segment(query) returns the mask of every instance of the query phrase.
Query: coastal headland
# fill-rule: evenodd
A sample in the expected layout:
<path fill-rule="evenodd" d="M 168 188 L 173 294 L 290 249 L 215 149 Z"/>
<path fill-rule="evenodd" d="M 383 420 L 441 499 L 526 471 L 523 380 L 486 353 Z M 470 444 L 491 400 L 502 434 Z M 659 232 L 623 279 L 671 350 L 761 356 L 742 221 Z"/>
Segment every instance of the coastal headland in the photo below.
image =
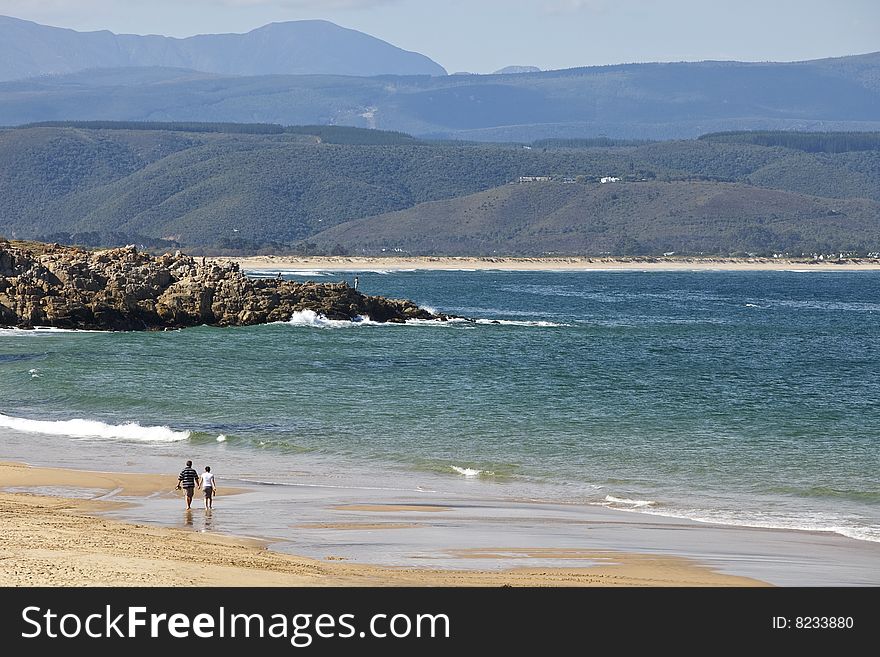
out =
<path fill-rule="evenodd" d="M 329 319 L 348 320 L 367 315 L 374 322 L 404 322 L 411 319 L 445 319 L 418 307 L 410 301 L 363 295 L 345 283 L 303 283 L 272 279 L 255 280 L 247 277 L 236 263 L 199 260 L 179 252 L 155 257 L 130 246 L 102 251 L 91 251 L 54 244 L 0 241 L 0 326 L 24 328 L 43 326 L 70 329 L 109 330 L 161 330 L 201 325 L 242 326 L 289 320 L 296 311 L 311 310 Z"/>

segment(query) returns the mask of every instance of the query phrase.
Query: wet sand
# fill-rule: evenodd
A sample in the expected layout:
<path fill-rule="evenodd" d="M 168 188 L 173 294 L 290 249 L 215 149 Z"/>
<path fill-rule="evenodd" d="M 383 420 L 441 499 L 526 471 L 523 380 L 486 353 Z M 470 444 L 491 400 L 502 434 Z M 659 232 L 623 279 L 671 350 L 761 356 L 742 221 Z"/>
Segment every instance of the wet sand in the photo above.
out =
<path fill-rule="evenodd" d="M 0 585 L 7 586 L 387 586 L 761 586 L 757 579 L 722 574 L 694 560 L 676 556 L 582 549 L 574 556 L 561 552 L 563 559 L 576 558 L 583 566 L 562 568 L 522 567 L 502 570 L 389 567 L 353 563 L 333 554 L 321 560 L 269 551 L 267 541 L 113 520 L 95 514 L 115 508 L 113 500 L 120 489 L 132 495 L 169 496 L 166 477 L 151 475 L 95 473 L 54 468 L 33 468 L 18 464 L 0 463 L 0 489 L 25 489 L 33 492 L 0 493 L 0 562 Z M 87 499 L 40 495 L 37 490 L 106 491 Z M 519 554 L 526 563 L 532 554 L 513 547 L 495 549 L 500 554 Z M 492 558 L 483 551 L 464 554 L 465 559 Z M 127 514 L 137 514 L 137 509 L 128 508 Z M 200 510 L 206 517 L 213 512 Z"/>
<path fill-rule="evenodd" d="M 241 494 L 221 496 L 213 512 L 204 511 L 198 498 L 190 511 L 184 511 L 180 493 L 169 489 L 167 476 L 95 473 L 59 468 L 31 468 L 18 464 L 0 464 L 0 560 L 4 561 L 0 585 L 176 585 L 180 581 L 209 585 L 409 585 L 442 586 L 491 585 L 657 586 L 736 585 L 875 586 L 880 584 L 880 544 L 851 539 L 832 533 L 717 525 L 594 506 L 486 497 L 481 494 L 312 484 L 279 486 L 239 483 Z M 137 496 L 122 495 L 121 490 L 137 492 Z"/>
<path fill-rule="evenodd" d="M 418 523 L 366 522 L 352 522 L 344 523 L 322 522 L 314 522 L 297 525 L 293 525 L 294 528 L 307 529 L 323 529 L 359 531 L 370 530 L 401 529 L 408 529 L 423 526 L 422 524 Z"/>
<path fill-rule="evenodd" d="M 375 512 L 381 513 L 386 512 L 427 512 L 432 513 L 450 511 L 449 507 L 425 504 L 417 505 L 383 504 L 385 505 L 367 504 L 355 504 L 351 505 L 343 505 L 331 507 L 335 510 L 344 511 L 352 511 Z"/>
<path fill-rule="evenodd" d="M 85 494 L 89 491 L 100 491 L 104 493 L 92 498 L 99 500 L 120 497 L 139 497 L 163 495 L 182 497 L 184 492 L 175 489 L 177 480 L 175 475 L 106 472 L 44 467 L 36 468 L 25 464 L 13 462 L 0 462 L 0 487 L 7 489 L 21 488 L 33 493 L 47 492 L 54 496 L 60 491 L 68 489 L 74 492 L 78 490 Z M 239 494 L 243 489 L 224 486 L 222 492 L 224 496 Z M 195 499 L 201 499 L 201 493 L 197 490 Z"/>

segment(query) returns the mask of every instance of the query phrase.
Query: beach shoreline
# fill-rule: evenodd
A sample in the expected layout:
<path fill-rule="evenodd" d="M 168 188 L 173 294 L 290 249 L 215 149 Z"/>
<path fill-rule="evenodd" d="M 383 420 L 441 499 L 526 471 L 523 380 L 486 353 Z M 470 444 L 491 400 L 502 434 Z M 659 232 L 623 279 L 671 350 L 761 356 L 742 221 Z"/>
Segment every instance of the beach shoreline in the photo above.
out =
<path fill-rule="evenodd" d="M 757 579 L 722 573 L 693 559 L 666 554 L 632 553 L 600 549 L 565 550 L 549 548 L 542 550 L 507 547 L 461 550 L 458 556 L 479 563 L 502 554 L 519 558 L 527 565 L 510 569 L 444 569 L 383 566 L 349 562 L 330 555 L 321 560 L 270 550 L 268 540 L 109 519 L 106 512 L 127 507 L 129 518 L 133 512 L 129 501 L 124 507 L 112 499 L 114 493 L 130 496 L 169 495 L 166 476 L 129 473 L 114 474 L 58 468 L 40 468 L 18 463 L 0 463 L 0 532 L 5 537 L 0 556 L 6 566 L 0 573 L 0 586 L 178 586 L 182 584 L 210 586 L 712 586 L 766 586 Z M 528 560 L 533 556 L 554 556 L 583 563 L 584 567 L 529 567 Z M 39 494 L 44 491 L 96 490 L 89 499 Z M 334 527 L 343 530 L 363 530 L 356 525 Z M 397 528 L 371 525 L 371 529 L 389 530 Z M 206 513 L 194 505 L 194 513 Z"/>
<path fill-rule="evenodd" d="M 245 486 L 228 496 L 222 489 L 218 508 L 206 513 L 197 494 L 192 510 L 184 512 L 179 493 L 172 490 L 167 475 L 94 472 L 63 467 L 37 467 L 15 462 L 0 463 L 0 557 L 4 562 L 0 586 L 176 586 L 181 582 L 209 586 L 709 586 L 826 585 L 831 584 L 868 585 L 880 546 L 828 533 L 709 524 L 598 507 L 518 500 L 468 499 L 397 494 L 394 498 L 364 489 L 322 491 L 311 516 L 303 512 L 304 495 L 315 495 L 314 487 L 285 489 L 299 541 L 224 531 L 222 519 L 250 512 L 269 500 L 265 493 Z M 342 547 L 377 540 L 383 557 L 374 560 L 369 550 L 352 553 Z M 399 558 L 418 549 L 414 559 Z M 822 563 L 829 571 L 818 577 Z"/>
<path fill-rule="evenodd" d="M 305 256 L 262 255 L 239 257 L 214 257 L 209 259 L 219 263 L 236 261 L 246 271 L 270 270 L 319 271 L 403 271 L 410 270 L 449 271 L 484 270 L 517 271 L 768 271 L 880 271 L 880 259 L 859 259 L 827 260 L 775 258 L 651 257 L 598 257 L 594 258 L 570 257 L 547 258 L 509 257 L 436 257 L 432 256 L 412 257 L 397 256 L 379 257 L 353 256 Z"/>

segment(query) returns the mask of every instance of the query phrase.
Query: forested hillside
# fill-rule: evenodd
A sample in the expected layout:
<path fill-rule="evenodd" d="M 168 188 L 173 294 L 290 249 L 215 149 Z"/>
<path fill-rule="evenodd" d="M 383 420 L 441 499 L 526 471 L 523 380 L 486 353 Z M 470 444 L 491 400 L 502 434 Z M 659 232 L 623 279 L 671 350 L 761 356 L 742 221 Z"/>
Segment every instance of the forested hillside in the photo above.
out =
<path fill-rule="evenodd" d="M 322 249 L 340 248 L 374 254 L 400 251 L 416 255 L 659 255 L 665 253 L 715 255 L 834 253 L 845 252 L 864 254 L 880 251 L 880 202 L 864 199 L 836 200 L 736 184 L 690 181 L 652 182 L 599 184 L 567 184 L 556 182 L 538 182 L 500 187 L 466 197 L 420 205 L 409 209 L 343 224 L 311 238 Z"/>
<path fill-rule="evenodd" d="M 462 252 L 600 250 L 754 251 L 760 247 L 776 250 L 878 248 L 877 204 L 880 200 L 880 150 L 867 148 L 877 137 L 824 134 L 820 152 L 796 134 L 763 133 L 666 142 L 544 142 L 527 145 L 420 141 L 406 134 L 329 126 L 70 123 L 0 131 L 0 235 L 99 246 L 129 243 L 228 252 L 378 249 L 403 245 L 421 251 L 435 247 L 448 254 L 457 243 Z M 696 225 L 720 236 L 713 242 L 701 241 Z M 606 239 L 584 237 L 604 223 Z M 413 230 L 433 235 L 439 242 L 424 242 Z M 788 140 L 792 147 L 754 143 L 770 139 L 775 144 Z M 522 178 L 548 178 L 550 182 L 517 182 Z M 543 226 L 551 214 L 555 224 Z"/>

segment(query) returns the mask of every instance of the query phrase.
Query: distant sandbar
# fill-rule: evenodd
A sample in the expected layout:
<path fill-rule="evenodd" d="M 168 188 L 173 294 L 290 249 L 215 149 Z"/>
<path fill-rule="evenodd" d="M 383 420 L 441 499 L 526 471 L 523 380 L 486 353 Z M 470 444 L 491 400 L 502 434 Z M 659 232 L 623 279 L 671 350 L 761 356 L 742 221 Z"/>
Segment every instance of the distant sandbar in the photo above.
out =
<path fill-rule="evenodd" d="M 310 257 L 263 255 L 259 256 L 214 258 L 217 262 L 236 261 L 244 270 L 299 271 L 372 271 L 441 270 L 571 271 L 605 270 L 638 271 L 681 271 L 704 270 L 756 271 L 861 271 L 880 270 L 880 259 L 871 258 L 828 260 L 773 258 L 671 257 L 556 257 L 538 258 L 516 257 L 384 257 L 342 256 Z"/>

